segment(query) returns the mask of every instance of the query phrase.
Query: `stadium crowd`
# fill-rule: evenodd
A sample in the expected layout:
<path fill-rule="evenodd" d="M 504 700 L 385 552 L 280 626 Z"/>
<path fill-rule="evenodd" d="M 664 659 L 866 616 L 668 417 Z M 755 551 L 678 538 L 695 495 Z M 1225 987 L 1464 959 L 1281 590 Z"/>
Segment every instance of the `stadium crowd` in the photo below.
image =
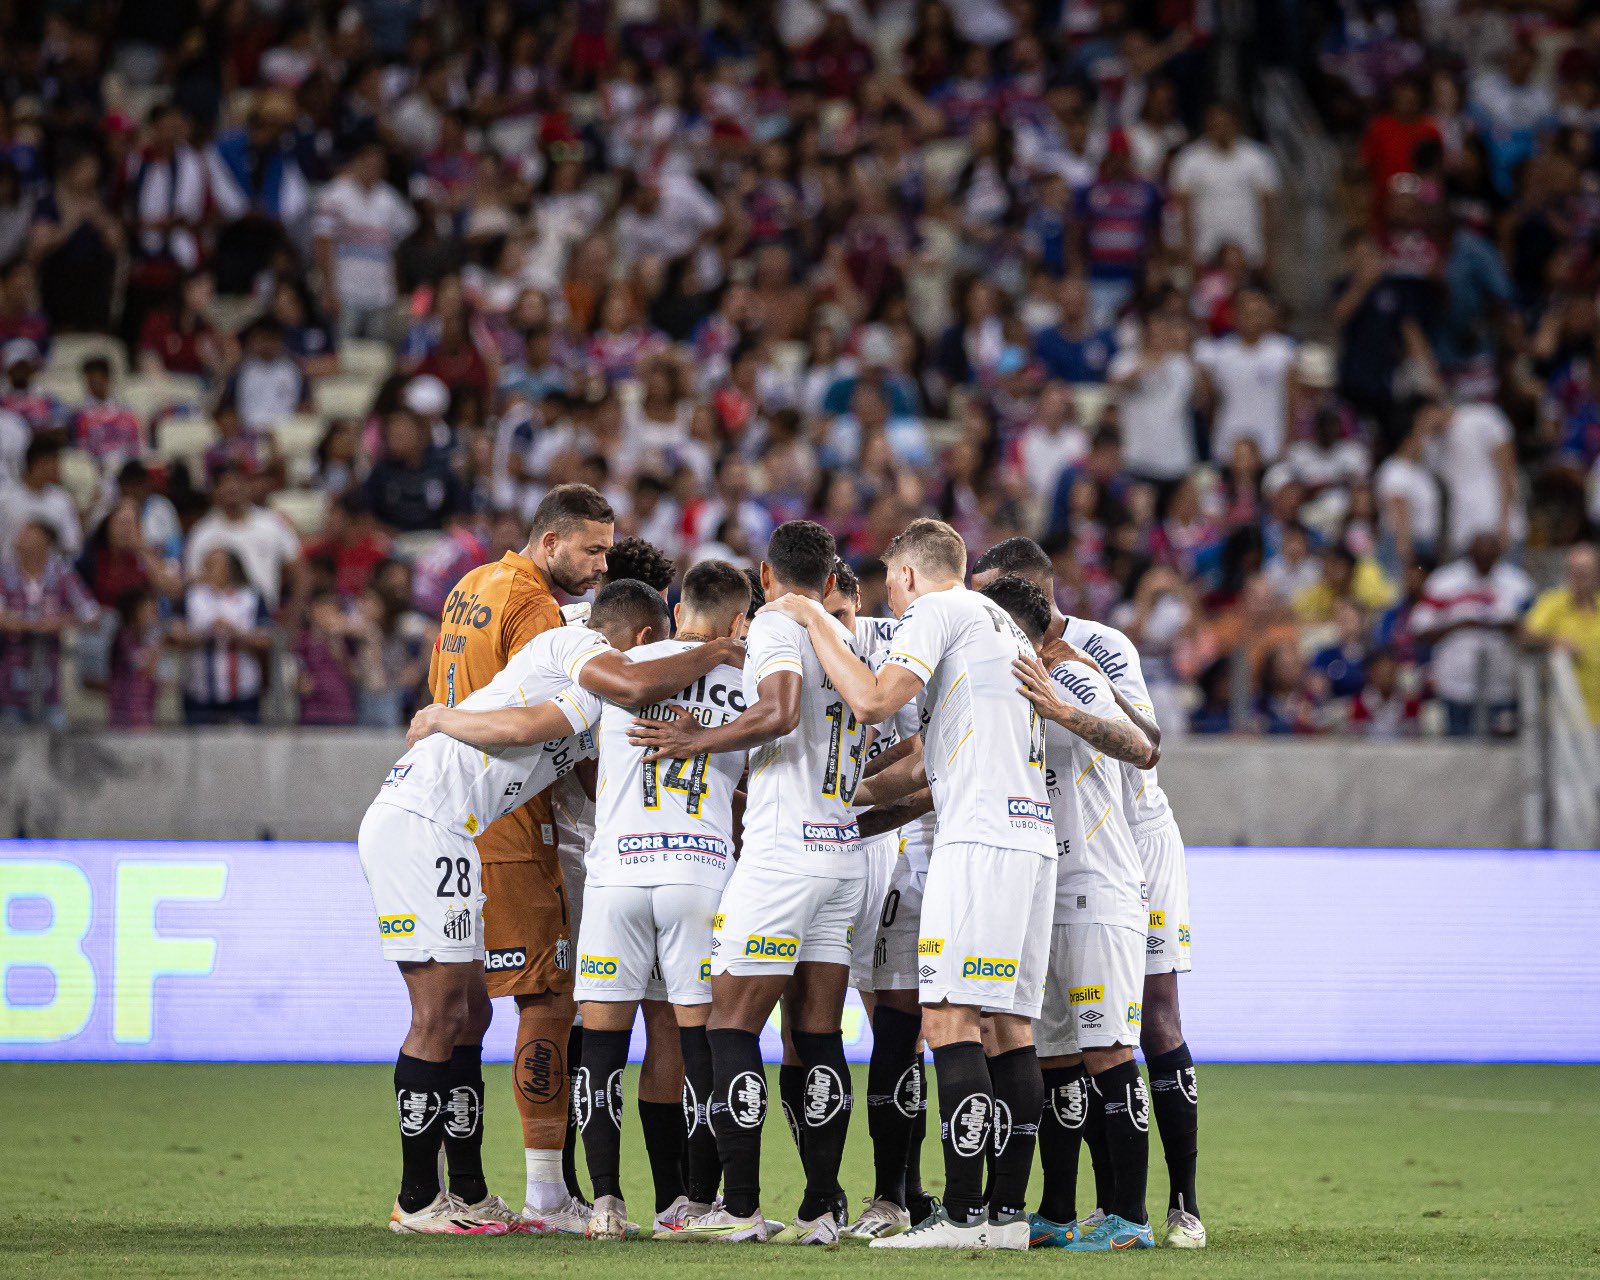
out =
<path fill-rule="evenodd" d="M 1055 561 L 1060 609 L 1120 626 L 1139 644 L 1163 726 L 1206 732 L 1511 732 L 1520 643 L 1566 645 L 1600 723 L 1600 574 L 1589 538 L 1600 517 L 1600 9 L 1584 3 L 1339 5 L 1323 16 L 1311 92 L 1346 162 L 1341 272 L 1322 305 L 1290 314 L 1282 173 L 1247 117 L 1214 93 L 1212 7 L 1196 0 L 791 0 L 754 4 L 659 0 L 94 3 L 6 9 L 0 74 L 0 718 L 60 725 L 67 683 L 101 689 L 112 726 L 151 725 L 172 685 L 189 723 L 255 722 L 273 672 L 284 672 L 302 723 L 400 726 L 418 701 L 438 616 L 463 571 L 523 544 L 528 516 L 550 485 L 584 480 L 608 495 L 622 534 L 643 536 L 684 568 L 710 554 L 748 564 L 784 519 L 817 519 L 860 572 L 866 611 L 883 611 L 881 550 L 917 514 L 949 520 L 976 553 L 1012 534 L 1037 535 Z M 1524 567 L 1529 549 L 1569 548 L 1565 581 L 1541 595 Z"/>

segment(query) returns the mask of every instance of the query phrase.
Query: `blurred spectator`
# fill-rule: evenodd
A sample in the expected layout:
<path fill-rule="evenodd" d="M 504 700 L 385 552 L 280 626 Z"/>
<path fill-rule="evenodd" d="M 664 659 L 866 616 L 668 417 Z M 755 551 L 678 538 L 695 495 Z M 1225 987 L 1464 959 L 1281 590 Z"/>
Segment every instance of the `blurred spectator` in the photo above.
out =
<path fill-rule="evenodd" d="M 1200 344 L 1195 357 L 1205 371 L 1217 401 L 1211 435 L 1212 457 L 1228 458 L 1237 439 L 1253 438 L 1264 461 L 1269 464 L 1281 458 L 1288 440 L 1289 415 L 1295 388 L 1295 344 L 1276 329 L 1273 303 L 1264 293 L 1247 288 L 1234 301 L 1235 333 Z"/>
<path fill-rule="evenodd" d="M 191 725 L 258 724 L 264 679 L 264 657 L 272 648 L 267 601 L 251 583 L 240 555 L 219 542 L 204 553 L 184 597 L 181 620 L 173 624 L 172 641 L 187 652 L 183 699 L 185 722 Z"/>
<path fill-rule="evenodd" d="M 1273 222 L 1279 186 L 1276 164 L 1262 144 L 1240 136 L 1238 117 L 1232 107 L 1218 102 L 1207 109 L 1204 134 L 1176 153 L 1170 181 L 1181 212 L 1186 255 L 1193 264 L 1210 263 L 1225 244 L 1238 244 L 1251 265 L 1270 271 L 1272 250 L 1268 230 Z"/>
<path fill-rule="evenodd" d="M 55 332 L 108 332 L 111 327 L 112 294 L 125 246 L 124 228 L 105 205 L 101 195 L 101 164 L 94 152 L 85 150 L 58 163 L 58 179 L 37 206 L 29 251 L 37 266 L 41 307 Z"/>
<path fill-rule="evenodd" d="M 459 481 L 441 454 L 429 449 L 424 429 L 414 413 L 403 410 L 391 414 L 384 424 L 383 451 L 366 478 L 364 492 L 370 511 L 381 524 L 402 533 L 442 529 L 447 518 L 464 507 Z"/>
<path fill-rule="evenodd" d="M 1536 598 L 1523 623 L 1524 639 L 1533 646 L 1562 648 L 1570 655 L 1591 722 L 1600 727 L 1600 555 L 1590 543 L 1573 546 L 1566 554 L 1564 585 L 1548 589 Z"/>
<path fill-rule="evenodd" d="M 243 354 L 223 389 L 220 405 L 237 410 L 243 425 L 251 431 L 267 431 L 291 415 L 313 409 L 310 383 L 299 363 L 286 347 L 283 326 L 274 316 L 265 316 L 253 322 L 243 335 Z"/>
<path fill-rule="evenodd" d="M 201 156 L 187 141 L 188 123 L 181 110 L 169 103 L 158 103 L 147 116 L 142 145 L 129 156 L 119 177 L 123 215 L 129 226 L 130 256 L 122 332 L 135 340 L 143 337 L 146 314 L 176 298 L 181 280 L 198 270 L 203 252 L 201 236 L 211 211 L 208 176 Z"/>
<path fill-rule="evenodd" d="M 1422 701 L 1415 691 L 1406 689 L 1402 664 L 1391 649 L 1379 649 L 1368 658 L 1365 684 L 1354 697 L 1350 708 L 1349 725 L 1353 731 L 1375 739 L 1394 739 L 1414 736 L 1419 732 Z"/>
<path fill-rule="evenodd" d="M 1317 650 L 1310 659 L 1309 668 L 1315 679 L 1313 687 L 1318 701 L 1347 703 L 1362 691 L 1366 683 L 1368 654 L 1366 621 L 1360 609 L 1352 602 L 1344 601 L 1335 610 L 1336 641 Z"/>
<path fill-rule="evenodd" d="M 1425 464 L 1428 440 L 1426 419 L 1417 418 L 1402 438 L 1395 453 L 1379 466 L 1374 480 L 1380 519 L 1380 560 L 1392 571 L 1400 571 L 1419 560 L 1434 560 L 1442 543 L 1443 511 L 1438 481 Z"/>
<path fill-rule="evenodd" d="M 356 719 L 356 663 L 352 648 L 352 629 L 343 612 L 338 596 L 331 592 L 325 592 L 311 598 L 306 622 L 295 639 L 291 650 L 299 663 L 299 721 L 302 725 L 337 726 L 354 724 Z"/>
<path fill-rule="evenodd" d="M 82 368 L 85 390 L 84 401 L 72 418 L 71 436 L 78 447 L 86 451 L 106 473 L 116 470 L 125 462 L 137 459 L 143 451 L 143 426 L 139 416 L 126 406 L 112 399 L 112 377 L 110 363 L 104 356 L 93 356 L 84 362 Z"/>
<path fill-rule="evenodd" d="M 138 345 L 139 364 L 145 372 L 164 372 L 218 380 L 223 374 L 233 346 L 231 336 L 219 334 L 209 317 L 213 296 L 213 279 L 209 273 L 202 271 L 186 275 L 173 291 L 174 296 L 168 304 L 151 309 L 144 317 Z"/>
<path fill-rule="evenodd" d="M 1486 731 L 1502 736 L 1516 731 L 1516 678 L 1514 637 L 1533 596 L 1533 584 L 1523 571 L 1502 558 L 1504 546 L 1493 532 L 1478 532 L 1471 537 L 1466 556 L 1437 570 L 1427 581 L 1424 597 L 1413 612 L 1411 625 L 1419 637 L 1432 646 L 1432 683 L 1445 708 L 1448 735 L 1465 736 Z"/>
<path fill-rule="evenodd" d="M 42 520 L 26 518 L 16 533 L 8 561 L 0 565 L 0 725 L 41 725 L 57 730 L 67 727 L 61 703 L 60 671 L 63 634 L 73 623 L 90 624 L 99 612 L 91 596 L 66 558 L 58 552 L 53 528 Z"/>
<path fill-rule="evenodd" d="M 362 146 L 351 159 L 344 174 L 323 189 L 316 206 L 316 261 L 322 284 L 322 308 L 337 320 L 342 340 L 357 337 L 383 339 L 390 337 L 392 310 L 397 296 L 393 260 L 396 247 L 416 229 L 417 217 L 410 205 L 384 180 L 386 156 L 382 145 L 375 141 Z"/>
<path fill-rule="evenodd" d="M 1437 402 L 1426 402 L 1416 411 L 1424 431 L 1432 434 L 1431 452 L 1433 466 L 1443 486 L 1447 505 L 1446 545 L 1452 553 L 1463 553 L 1479 533 L 1490 533 L 1503 544 L 1516 545 L 1527 533 L 1519 494 L 1511 426 L 1502 410 L 1493 404 L 1475 403 L 1449 408 Z"/>
<path fill-rule="evenodd" d="M 327 520 L 320 536 L 304 545 L 304 557 L 308 560 L 317 557 L 327 557 L 334 565 L 334 583 L 338 596 L 347 601 L 354 601 L 366 589 L 374 571 L 390 555 L 390 540 L 376 529 L 372 516 L 360 494 L 347 493 L 330 506 Z"/>
<path fill-rule="evenodd" d="M 37 520 L 50 530 L 54 547 L 68 558 L 75 558 L 82 549 L 83 535 L 76 503 L 60 482 L 61 466 L 61 445 L 52 437 L 36 435 L 25 451 L 20 484 L 0 484 L 0 547 L 8 558 L 24 525 Z"/>
<path fill-rule="evenodd" d="M 205 572 L 215 550 L 226 550 L 237 559 L 251 588 L 259 594 L 268 609 L 275 607 L 284 594 L 285 580 L 293 577 L 301 550 L 298 538 L 281 517 L 253 502 L 249 478 L 236 467 L 226 467 L 215 477 L 214 508 L 191 529 L 185 553 L 186 572 L 192 578 Z M 222 590 L 220 575 L 209 574 L 214 592 Z M 231 617 L 239 606 L 229 604 L 226 609 Z"/>
<path fill-rule="evenodd" d="M 96 600 L 106 608 L 115 608 L 131 590 L 148 590 L 158 598 L 175 599 L 181 593 L 182 577 L 179 567 L 158 548 L 148 544 L 141 523 L 138 502 L 125 496 L 116 502 L 88 539 L 78 566 L 83 579 Z"/>
<path fill-rule="evenodd" d="M 1043 364 L 1048 376 L 1071 383 L 1098 383 L 1106 380 L 1115 351 L 1115 343 L 1111 331 L 1093 326 L 1087 286 L 1081 278 L 1069 278 L 1061 282 L 1058 294 L 1059 317 L 1054 327 L 1041 332 L 1035 340 L 1034 355 Z"/>
<path fill-rule="evenodd" d="M 161 665 L 166 649 L 166 627 L 161 618 L 160 602 L 151 587 L 135 585 L 126 589 L 116 602 L 118 624 L 111 650 L 107 691 L 107 727 L 118 729 L 140 729 L 153 727 L 161 680 Z"/>
<path fill-rule="evenodd" d="M 1182 320 L 1157 312 L 1148 318 L 1140 347 L 1119 352 L 1107 370 L 1110 382 L 1117 391 L 1125 464 L 1131 473 L 1167 492 L 1197 464 L 1193 414 L 1204 383 L 1198 367 L 1190 355 L 1188 333 Z"/>

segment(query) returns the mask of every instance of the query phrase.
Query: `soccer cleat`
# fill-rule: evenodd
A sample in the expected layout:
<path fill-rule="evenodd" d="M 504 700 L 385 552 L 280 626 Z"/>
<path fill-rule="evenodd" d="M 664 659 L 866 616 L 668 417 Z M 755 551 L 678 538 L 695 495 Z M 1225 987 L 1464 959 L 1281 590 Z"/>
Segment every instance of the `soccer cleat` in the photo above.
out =
<path fill-rule="evenodd" d="M 680 1195 L 671 1205 L 655 1216 L 653 1224 L 653 1238 L 666 1239 L 678 1232 L 689 1219 L 705 1215 L 713 1210 L 714 1205 L 691 1201 L 685 1196 Z"/>
<path fill-rule="evenodd" d="M 891 1201 L 879 1198 L 868 1201 L 860 1216 L 840 1233 L 841 1239 L 848 1242 L 860 1243 L 904 1233 L 910 1226 L 910 1218 L 907 1210 Z"/>
<path fill-rule="evenodd" d="M 522 1234 L 531 1232 L 531 1224 L 525 1216 L 512 1209 L 501 1197 L 492 1194 L 467 1207 L 473 1215 L 506 1224 L 508 1234 Z"/>
<path fill-rule="evenodd" d="M 785 1225 L 770 1239 L 773 1244 L 837 1248 L 840 1241 L 840 1231 L 836 1215 L 830 1210 L 813 1220 L 797 1219 Z"/>
<path fill-rule="evenodd" d="M 685 1220 L 679 1228 L 663 1238 L 686 1242 L 745 1243 L 767 1243 L 775 1233 L 775 1224 L 764 1218 L 759 1209 L 749 1217 L 737 1217 L 724 1208 L 716 1208 L 707 1213 Z"/>
<path fill-rule="evenodd" d="M 1083 1231 L 1062 1247 L 1070 1251 L 1117 1251 L 1155 1248 L 1151 1225 L 1130 1222 L 1117 1215 L 1107 1215 L 1102 1221 Z"/>
<path fill-rule="evenodd" d="M 1188 1249 L 1204 1249 L 1208 1245 L 1205 1227 L 1196 1216 L 1182 1209 L 1175 1208 L 1169 1211 L 1160 1243 L 1163 1248 Z"/>
<path fill-rule="evenodd" d="M 406 1213 L 396 1201 L 387 1226 L 395 1234 L 445 1234 L 499 1236 L 507 1234 L 509 1229 L 506 1223 L 480 1214 L 459 1199 L 442 1191 L 429 1205 L 412 1213 Z"/>
<path fill-rule="evenodd" d="M 624 1203 L 619 1197 L 601 1196 L 596 1199 L 587 1223 L 585 1233 L 588 1238 L 594 1240 L 623 1240 L 629 1237 L 629 1226 Z"/>
<path fill-rule="evenodd" d="M 524 1215 L 530 1223 L 530 1235 L 582 1236 L 586 1234 L 592 1206 L 569 1195 L 565 1201 L 548 1210 L 537 1210 L 530 1206 L 525 1206 Z"/>
<path fill-rule="evenodd" d="M 1105 1214 L 1097 1208 L 1083 1218 L 1067 1223 L 1056 1223 L 1038 1214 L 1029 1214 L 1030 1234 L 1030 1248 L 1064 1248 L 1072 1241 L 1104 1220 Z"/>
<path fill-rule="evenodd" d="M 1026 1220 L 1020 1217 L 1008 1224 L 995 1224 L 986 1220 L 971 1224 L 959 1224 L 950 1219 L 942 1205 L 930 1217 L 898 1234 L 869 1241 L 872 1248 L 941 1249 L 1026 1249 L 1028 1244 L 1028 1226 Z"/>

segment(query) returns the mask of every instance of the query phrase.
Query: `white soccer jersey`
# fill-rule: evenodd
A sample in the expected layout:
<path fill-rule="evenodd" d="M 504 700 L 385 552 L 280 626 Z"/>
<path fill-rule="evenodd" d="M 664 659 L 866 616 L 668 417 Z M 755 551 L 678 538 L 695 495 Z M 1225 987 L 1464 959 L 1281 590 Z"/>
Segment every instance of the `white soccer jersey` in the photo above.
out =
<path fill-rule="evenodd" d="M 1055 924 L 1100 923 L 1144 930 L 1143 867 L 1126 816 L 1119 763 L 1055 722 L 1046 722 L 1048 765 L 1046 775 L 1060 859 L 1056 883 Z M 1106 676 L 1080 662 L 1065 662 L 1050 672 L 1061 700 L 1095 717 L 1127 723 L 1129 719 L 1116 703 Z"/>
<path fill-rule="evenodd" d="M 1131 707 L 1154 718 L 1154 712 L 1137 649 L 1123 632 L 1109 625 L 1068 616 L 1063 638 L 1091 658 Z M 1129 826 L 1135 828 L 1171 816 L 1170 804 L 1158 781 L 1155 769 L 1141 770 L 1130 764 L 1120 763 L 1124 808 Z"/>
<path fill-rule="evenodd" d="M 924 760 L 934 799 L 937 846 L 957 841 L 1055 856 L 1054 831 L 1044 777 L 1045 751 L 1042 723 L 1031 704 L 1020 693 L 1011 665 L 1018 656 L 1035 652 L 1027 637 L 998 605 L 960 585 L 920 597 L 903 614 L 886 662 L 903 666 L 925 682 Z"/>
<path fill-rule="evenodd" d="M 754 865 L 810 876 L 853 880 L 866 874 L 857 850 L 859 831 L 850 803 L 864 767 L 869 729 L 859 725 L 820 666 L 805 627 L 778 613 L 761 613 L 752 621 L 746 641 L 744 693 L 748 705 L 758 702 L 760 681 L 778 672 L 794 671 L 802 680 L 800 716 L 794 731 L 751 752 L 741 859 Z M 853 639 L 840 623 L 829 620 L 853 652 Z"/>
<path fill-rule="evenodd" d="M 400 807 L 470 837 L 550 786 L 594 750 L 590 729 L 600 717 L 602 701 L 577 685 L 577 677 L 588 661 L 612 648 L 600 633 L 571 626 L 542 632 L 517 651 L 491 681 L 458 704 L 461 710 L 480 711 L 555 702 L 566 715 L 574 734 L 554 742 L 493 752 L 480 751 L 443 734 L 430 735 L 405 754 L 390 770 L 376 801 Z"/>
<path fill-rule="evenodd" d="M 602 713 L 598 737 L 599 761 L 594 839 L 585 864 L 590 886 L 688 884 L 721 889 L 733 865 L 732 796 L 745 768 L 745 752 L 701 754 L 688 761 L 644 762 L 645 749 L 628 742 L 634 712 L 608 704 Z M 638 712 L 640 719 L 670 719 L 669 706 L 682 706 L 706 727 L 722 726 L 746 708 L 740 669 L 722 664 L 684 690 Z M 635 660 L 642 661 L 678 654 L 695 647 L 693 642 L 666 640 L 634 650 Z"/>
<path fill-rule="evenodd" d="M 888 720 L 875 727 L 875 736 L 867 754 L 868 763 L 890 748 L 921 733 L 925 721 L 924 710 L 925 688 Z M 857 650 L 868 662 L 875 674 L 881 671 L 887 659 L 898 620 L 873 617 L 856 619 Z M 925 872 L 935 827 L 934 815 L 929 813 L 898 829 L 902 840 L 902 851 L 916 870 Z"/>

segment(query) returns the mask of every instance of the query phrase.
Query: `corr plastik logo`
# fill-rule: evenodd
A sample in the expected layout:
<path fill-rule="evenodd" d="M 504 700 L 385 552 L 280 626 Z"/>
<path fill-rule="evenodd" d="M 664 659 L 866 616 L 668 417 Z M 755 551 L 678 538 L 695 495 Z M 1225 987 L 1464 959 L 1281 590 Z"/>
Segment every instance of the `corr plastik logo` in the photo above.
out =
<path fill-rule="evenodd" d="M 854 822 L 847 824 L 808 823 L 803 823 L 803 838 L 808 843 L 839 844 L 854 844 L 860 839 L 859 826 Z"/>
<path fill-rule="evenodd" d="M 1048 824 L 1052 822 L 1052 809 L 1050 803 L 1037 801 L 1027 797 L 1009 797 L 1008 802 L 1008 812 L 1009 816 Z"/>
<path fill-rule="evenodd" d="M 596 956 L 585 954 L 580 957 L 580 976 L 607 979 L 616 977 L 618 973 L 618 962 L 616 957 Z"/>
<path fill-rule="evenodd" d="M 967 956 L 963 961 L 962 978 L 989 981 L 1003 981 L 1015 979 L 1017 972 L 1017 960 L 974 956 Z"/>
<path fill-rule="evenodd" d="M 386 937 L 394 936 L 411 935 L 415 933 L 416 925 L 416 919 L 414 913 L 404 915 L 396 915 L 380 916 L 378 922 L 380 934 Z"/>
<path fill-rule="evenodd" d="M 793 959 L 797 957 L 798 939 L 790 937 L 780 937 L 761 935 L 751 935 L 747 939 L 743 952 L 743 956 L 754 958 Z"/>

